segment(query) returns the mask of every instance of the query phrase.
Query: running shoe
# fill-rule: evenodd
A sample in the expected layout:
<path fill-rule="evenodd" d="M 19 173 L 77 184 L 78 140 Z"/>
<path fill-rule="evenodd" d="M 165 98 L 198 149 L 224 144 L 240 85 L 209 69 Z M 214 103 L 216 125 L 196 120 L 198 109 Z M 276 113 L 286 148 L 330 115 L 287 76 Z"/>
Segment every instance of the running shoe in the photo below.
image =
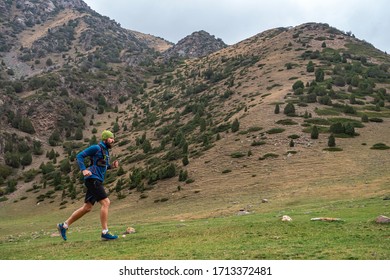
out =
<path fill-rule="evenodd" d="M 64 241 L 68 240 L 67 239 L 66 234 L 67 229 L 65 227 L 64 229 L 63 223 L 59 223 L 61 224 L 57 224 L 57 228 L 60 234 Z"/>
<path fill-rule="evenodd" d="M 118 237 L 117 235 L 113 235 L 108 232 L 105 234 L 102 233 L 101 235 L 101 239 L 104 241 L 108 241 L 117 239 Z"/>

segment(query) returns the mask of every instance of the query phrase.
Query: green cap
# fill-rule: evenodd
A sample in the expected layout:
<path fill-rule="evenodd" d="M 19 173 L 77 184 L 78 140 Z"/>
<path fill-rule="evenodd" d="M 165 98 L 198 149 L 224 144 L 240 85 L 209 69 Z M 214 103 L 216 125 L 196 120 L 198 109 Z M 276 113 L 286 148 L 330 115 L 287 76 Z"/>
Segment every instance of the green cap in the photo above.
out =
<path fill-rule="evenodd" d="M 108 130 L 104 130 L 102 133 L 102 139 L 103 141 L 108 139 L 109 138 L 114 138 L 114 134 L 110 131 Z"/>

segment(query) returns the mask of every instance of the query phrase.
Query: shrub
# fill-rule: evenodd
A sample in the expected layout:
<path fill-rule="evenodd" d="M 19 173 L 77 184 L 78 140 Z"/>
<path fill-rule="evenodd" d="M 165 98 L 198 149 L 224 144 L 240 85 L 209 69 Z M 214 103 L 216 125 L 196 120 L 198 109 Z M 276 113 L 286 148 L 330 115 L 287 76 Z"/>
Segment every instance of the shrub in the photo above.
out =
<path fill-rule="evenodd" d="M 333 134 L 331 134 L 328 138 L 328 147 L 335 147 L 336 145 L 335 138 Z"/>
<path fill-rule="evenodd" d="M 248 132 L 254 132 L 259 131 L 263 129 L 262 127 L 254 126 L 249 128 L 248 127 Z"/>
<path fill-rule="evenodd" d="M 12 174 L 12 168 L 8 166 L 0 164 L 0 178 L 1 176 L 4 180 L 5 179 L 10 175 Z"/>
<path fill-rule="evenodd" d="M 180 170 L 179 175 L 179 181 L 182 182 L 186 181 L 188 178 L 188 171 L 186 170 Z"/>
<path fill-rule="evenodd" d="M 329 120 L 321 118 L 311 118 L 313 119 L 309 119 L 305 120 L 305 123 L 307 123 L 319 125 L 329 125 L 332 123 Z"/>
<path fill-rule="evenodd" d="M 268 153 L 259 158 L 259 160 L 264 160 L 268 158 L 276 158 L 280 156 L 274 153 Z"/>
<path fill-rule="evenodd" d="M 183 166 L 187 166 L 189 164 L 189 160 L 187 155 L 185 155 L 182 160 L 182 162 Z"/>
<path fill-rule="evenodd" d="M 23 176 L 24 178 L 24 182 L 27 183 L 32 181 L 38 173 L 38 170 L 32 169 L 31 170 L 24 172 Z"/>
<path fill-rule="evenodd" d="M 315 124 L 312 128 L 311 135 L 311 139 L 318 139 L 319 133 L 318 129 L 316 125 Z"/>
<path fill-rule="evenodd" d="M 289 116 L 294 116 L 295 114 L 295 107 L 292 103 L 288 103 L 285 107 L 284 110 L 284 114 L 288 115 Z"/>
<path fill-rule="evenodd" d="M 256 141 L 254 140 L 251 144 L 251 146 L 258 146 L 266 144 L 266 142 L 264 141 Z"/>
<path fill-rule="evenodd" d="M 346 104 L 344 108 L 344 113 L 349 114 L 356 114 L 356 109 L 353 107 Z"/>
<path fill-rule="evenodd" d="M 296 139 L 300 138 L 300 136 L 296 134 L 291 134 L 293 135 L 289 135 L 288 138 L 292 139 Z"/>
<path fill-rule="evenodd" d="M 49 141 L 50 146 L 57 146 L 60 141 L 61 137 L 59 131 L 56 129 L 55 129 L 50 136 L 48 141 Z"/>
<path fill-rule="evenodd" d="M 315 81 L 318 82 L 323 82 L 324 80 L 324 78 L 325 74 L 323 70 L 319 68 L 319 70 L 318 68 L 315 72 Z"/>
<path fill-rule="evenodd" d="M 14 193 L 12 192 L 16 191 L 17 181 L 13 179 L 9 180 L 7 183 L 7 187 L 6 189 L 7 193 Z"/>
<path fill-rule="evenodd" d="M 372 122 L 379 122 L 377 123 L 382 122 L 383 122 L 383 119 L 374 117 L 375 118 L 370 118 L 369 121 Z"/>
<path fill-rule="evenodd" d="M 231 128 L 232 132 L 237 132 L 239 129 L 239 124 L 240 126 L 238 119 L 235 119 L 232 124 Z"/>
<path fill-rule="evenodd" d="M 276 122 L 277 124 L 288 125 L 294 125 L 298 124 L 298 123 L 290 119 L 283 119 L 285 120 L 280 120 Z"/>
<path fill-rule="evenodd" d="M 38 140 L 33 140 L 33 151 L 32 151 L 34 155 L 42 155 L 44 151 L 43 151 L 42 147 L 42 143 Z"/>
<path fill-rule="evenodd" d="M 271 129 L 267 131 L 265 131 L 269 134 L 274 134 L 281 133 L 285 131 L 285 129 L 281 128 L 273 128 Z"/>
<path fill-rule="evenodd" d="M 347 123 L 344 127 L 345 133 L 348 135 L 353 136 L 355 135 L 355 131 L 354 127 L 351 123 Z"/>
<path fill-rule="evenodd" d="M 344 133 L 345 131 L 345 129 L 343 125 L 339 122 L 335 123 L 330 126 L 330 132 L 337 134 Z"/>
<path fill-rule="evenodd" d="M 390 149 L 390 147 L 383 143 L 378 143 L 374 144 L 371 148 L 372 149 L 381 150 L 385 150 Z"/>
<path fill-rule="evenodd" d="M 293 85 L 292 88 L 294 91 L 298 89 L 299 88 L 304 89 L 304 83 L 300 80 L 296 81 Z"/>
<path fill-rule="evenodd" d="M 274 111 L 275 114 L 279 114 L 280 112 L 280 108 L 279 104 L 276 104 Z"/>
<path fill-rule="evenodd" d="M 306 67 L 306 71 L 310 73 L 313 72 L 314 72 L 315 68 L 314 63 L 311 61 L 309 61 Z"/>
<path fill-rule="evenodd" d="M 4 156 L 5 163 L 9 166 L 15 168 L 19 168 L 20 164 L 20 157 L 19 153 L 13 152 L 6 152 Z"/>
<path fill-rule="evenodd" d="M 31 164 L 32 162 L 32 156 L 31 152 L 26 152 L 28 153 L 23 154 L 21 158 L 20 162 L 22 166 L 27 166 Z"/>
<path fill-rule="evenodd" d="M 240 158 L 245 156 L 245 154 L 241 152 L 235 152 L 231 154 L 231 157 L 234 158 Z"/>

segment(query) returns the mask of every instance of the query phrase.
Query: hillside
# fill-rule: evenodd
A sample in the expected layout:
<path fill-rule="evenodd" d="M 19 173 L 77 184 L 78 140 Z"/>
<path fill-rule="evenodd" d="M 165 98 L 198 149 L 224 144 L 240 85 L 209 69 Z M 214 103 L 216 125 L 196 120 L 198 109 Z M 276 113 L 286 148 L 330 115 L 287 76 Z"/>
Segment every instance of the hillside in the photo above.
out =
<path fill-rule="evenodd" d="M 56 7 L 48 18 L 30 19 L 30 24 L 14 25 L 15 15 L 2 22 L 1 53 L 0 108 L 1 116 L 1 203 L 8 211 L 38 213 L 52 209 L 69 212 L 83 199 L 83 190 L 78 169 L 74 162 L 75 154 L 88 145 L 97 141 L 102 130 L 108 128 L 115 131 L 117 143 L 112 152 L 121 163 L 121 169 L 108 177 L 106 184 L 111 193 L 114 212 L 127 211 L 132 218 L 142 220 L 181 219 L 230 215 L 241 210 L 260 211 L 265 207 L 261 200 L 267 199 L 274 209 L 295 205 L 307 199 L 331 200 L 389 196 L 387 171 L 390 167 L 388 159 L 390 103 L 390 57 L 369 44 L 326 24 L 306 23 L 295 27 L 271 29 L 231 46 L 220 45 L 202 54 L 205 44 L 190 37 L 176 45 L 199 50 L 194 58 L 164 61 L 164 52 L 176 47 L 163 39 L 123 29 L 115 22 L 90 10 L 82 1 L 48 1 Z M 1 1 L 0 10 L 4 15 L 12 11 L 17 14 L 28 9 L 24 1 Z M 335 136 L 335 147 L 329 147 L 329 137 Z M 17 36 L 10 36 L 17 29 Z"/>

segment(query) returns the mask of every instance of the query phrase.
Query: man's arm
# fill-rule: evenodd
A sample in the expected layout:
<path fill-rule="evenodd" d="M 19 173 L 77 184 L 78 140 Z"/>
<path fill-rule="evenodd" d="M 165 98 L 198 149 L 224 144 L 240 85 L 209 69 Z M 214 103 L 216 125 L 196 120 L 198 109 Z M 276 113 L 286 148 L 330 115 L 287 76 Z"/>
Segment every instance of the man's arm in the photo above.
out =
<path fill-rule="evenodd" d="M 89 147 L 77 154 L 76 157 L 78 165 L 81 171 L 84 172 L 85 169 L 86 171 L 86 167 L 84 161 L 85 158 L 88 157 L 95 155 L 100 149 L 98 145 L 93 145 Z"/>

